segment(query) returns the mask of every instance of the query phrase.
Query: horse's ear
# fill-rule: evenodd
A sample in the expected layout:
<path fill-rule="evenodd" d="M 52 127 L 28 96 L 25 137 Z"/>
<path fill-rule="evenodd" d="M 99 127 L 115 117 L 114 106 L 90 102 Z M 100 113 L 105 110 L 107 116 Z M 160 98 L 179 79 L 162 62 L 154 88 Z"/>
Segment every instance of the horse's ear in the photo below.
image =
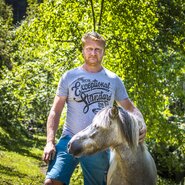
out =
<path fill-rule="evenodd" d="M 115 104 L 111 109 L 110 116 L 111 118 L 115 118 L 118 114 L 118 108 Z"/>

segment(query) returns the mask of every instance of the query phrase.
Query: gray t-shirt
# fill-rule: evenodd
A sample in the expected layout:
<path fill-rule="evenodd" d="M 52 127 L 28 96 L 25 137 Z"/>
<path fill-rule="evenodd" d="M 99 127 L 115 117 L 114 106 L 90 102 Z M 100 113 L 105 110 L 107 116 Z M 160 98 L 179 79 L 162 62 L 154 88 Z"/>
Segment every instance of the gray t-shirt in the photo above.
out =
<path fill-rule="evenodd" d="M 63 74 L 63 75 L 59 82 L 56 94 L 59 96 L 67 96 L 67 115 L 65 123 L 63 127 L 63 135 L 67 135 L 72 136 L 91 124 L 93 118 L 97 112 L 106 106 L 112 106 L 114 101 L 115 100 L 120 101 L 124 99 L 128 98 L 126 90 L 123 83 L 119 77 L 114 73 L 105 68 L 103 68 L 100 72 L 92 73 L 85 71 L 82 67 L 78 67 L 67 72 Z"/>

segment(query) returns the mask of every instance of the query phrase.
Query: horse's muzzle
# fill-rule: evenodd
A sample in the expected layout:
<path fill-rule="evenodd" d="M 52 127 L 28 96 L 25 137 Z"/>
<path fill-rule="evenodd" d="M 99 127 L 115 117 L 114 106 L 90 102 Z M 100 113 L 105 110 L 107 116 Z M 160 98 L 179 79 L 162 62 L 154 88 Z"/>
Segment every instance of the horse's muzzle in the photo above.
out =
<path fill-rule="evenodd" d="M 74 140 L 74 141 L 68 143 L 68 152 L 73 155 L 73 156 L 78 157 L 78 156 L 82 151 L 82 147 L 79 143 L 78 140 Z"/>

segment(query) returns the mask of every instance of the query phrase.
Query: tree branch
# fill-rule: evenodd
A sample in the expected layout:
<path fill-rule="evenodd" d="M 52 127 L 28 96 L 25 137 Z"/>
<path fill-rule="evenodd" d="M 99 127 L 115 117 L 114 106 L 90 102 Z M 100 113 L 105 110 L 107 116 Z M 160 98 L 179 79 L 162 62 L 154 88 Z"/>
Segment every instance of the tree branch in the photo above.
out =
<path fill-rule="evenodd" d="M 91 4 L 92 11 L 93 21 L 94 30 L 92 31 L 95 31 L 95 27 L 96 23 L 94 9 L 93 4 L 93 0 L 90 0 Z"/>
<path fill-rule="evenodd" d="M 98 31 L 100 29 L 101 23 L 103 12 L 104 0 L 102 0 L 101 3 L 100 15 L 98 27 Z"/>

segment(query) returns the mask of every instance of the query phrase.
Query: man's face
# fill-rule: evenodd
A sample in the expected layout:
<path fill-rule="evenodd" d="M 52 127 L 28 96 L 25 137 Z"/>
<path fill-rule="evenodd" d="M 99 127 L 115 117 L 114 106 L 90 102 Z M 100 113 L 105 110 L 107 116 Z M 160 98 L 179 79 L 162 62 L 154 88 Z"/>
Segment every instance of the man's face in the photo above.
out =
<path fill-rule="evenodd" d="M 91 40 L 93 39 L 88 39 L 85 44 L 83 48 L 83 53 L 84 59 L 86 64 L 93 66 L 100 65 L 103 58 L 104 52 L 104 48 L 103 44 L 99 41 Z"/>

